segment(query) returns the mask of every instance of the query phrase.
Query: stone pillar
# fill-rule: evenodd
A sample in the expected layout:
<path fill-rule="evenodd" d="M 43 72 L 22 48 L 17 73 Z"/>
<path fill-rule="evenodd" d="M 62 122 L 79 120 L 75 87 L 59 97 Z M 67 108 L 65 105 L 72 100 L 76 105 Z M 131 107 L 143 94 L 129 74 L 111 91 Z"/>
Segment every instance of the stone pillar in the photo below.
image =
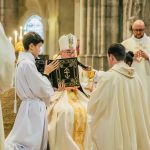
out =
<path fill-rule="evenodd" d="M 49 37 L 47 37 L 48 43 L 48 51 L 47 49 L 48 54 L 50 57 L 50 58 L 54 57 L 52 56 L 59 52 L 58 42 L 59 36 L 59 20 L 58 16 L 59 10 L 59 1 L 57 0 L 51 0 L 49 4 L 49 9 L 51 12 L 50 14 L 49 12 L 48 21 L 48 25 L 49 31 L 47 36 Z"/>
<path fill-rule="evenodd" d="M 85 56 L 84 62 L 92 66 L 96 69 L 101 69 L 105 70 L 108 68 L 107 59 L 107 49 L 110 45 L 111 44 L 115 42 L 119 42 L 120 38 L 121 38 L 119 32 L 119 24 L 123 25 L 121 23 L 122 20 L 119 20 L 119 10 L 120 10 L 119 6 L 119 2 L 116 0 L 111 0 L 107 1 L 103 0 L 96 0 L 90 1 L 92 0 L 85 1 L 87 0 L 81 0 L 81 12 L 80 10 L 81 16 L 81 26 L 80 30 L 81 36 L 81 46 L 82 54 L 81 56 L 82 60 Z M 87 31 L 86 28 L 86 22 L 87 24 Z"/>
<path fill-rule="evenodd" d="M 18 12 L 18 7 L 19 7 L 18 5 L 18 1 L 14 0 L 4 0 L 4 9 L 5 7 L 4 12 L 4 24 L 5 30 L 7 34 L 8 35 L 9 35 L 13 36 L 13 32 L 16 28 L 17 31 L 18 27 L 18 19 L 19 21 Z"/>
<path fill-rule="evenodd" d="M 100 60 L 100 50 L 101 34 L 101 30 L 100 26 L 101 20 L 100 14 L 101 15 L 100 9 L 101 11 L 100 6 L 100 1 L 96 0 L 94 0 L 94 8 L 93 12 L 94 10 L 93 19 L 93 46 L 92 61 L 92 66 L 95 66 L 93 67 L 98 69 L 101 68 L 100 63 L 101 65 Z"/>
<path fill-rule="evenodd" d="M 74 5 L 74 12 L 75 10 L 74 15 L 74 32 L 77 38 L 80 39 L 80 0 L 75 0 L 74 3 L 75 7 Z"/>
<path fill-rule="evenodd" d="M 3 25 L 4 21 L 4 0 L 0 0 L 0 21 Z"/>
<path fill-rule="evenodd" d="M 85 61 L 86 55 L 85 57 L 87 46 L 86 44 L 87 40 L 87 29 L 86 31 L 87 27 L 87 0 L 81 0 L 80 3 L 80 58 L 81 62 L 85 63 L 86 59 Z"/>
<path fill-rule="evenodd" d="M 87 64 L 91 66 L 92 64 L 92 60 L 93 46 L 93 11 L 94 7 L 93 5 L 93 1 L 89 0 L 88 0 L 87 7 L 87 39 L 86 46 L 87 44 L 86 59 L 86 64 Z"/>

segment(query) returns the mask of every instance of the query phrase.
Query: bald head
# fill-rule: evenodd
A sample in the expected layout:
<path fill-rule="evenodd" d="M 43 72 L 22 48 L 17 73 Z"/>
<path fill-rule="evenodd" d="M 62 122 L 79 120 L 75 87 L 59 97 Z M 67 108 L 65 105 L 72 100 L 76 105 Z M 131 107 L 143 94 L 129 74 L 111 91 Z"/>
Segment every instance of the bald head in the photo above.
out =
<path fill-rule="evenodd" d="M 145 24 L 144 23 L 142 20 L 137 20 L 133 23 L 132 27 L 132 30 L 135 38 L 139 39 L 143 37 L 144 35 Z"/>
<path fill-rule="evenodd" d="M 143 21 L 141 20 L 137 20 L 133 23 L 132 28 L 132 29 L 138 26 L 145 28 L 145 25 Z"/>

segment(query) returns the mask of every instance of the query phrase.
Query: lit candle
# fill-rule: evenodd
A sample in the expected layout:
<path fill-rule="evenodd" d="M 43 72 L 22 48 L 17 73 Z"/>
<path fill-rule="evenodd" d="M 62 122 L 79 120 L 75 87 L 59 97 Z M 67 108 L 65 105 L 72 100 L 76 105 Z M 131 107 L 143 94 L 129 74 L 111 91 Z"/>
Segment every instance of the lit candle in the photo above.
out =
<path fill-rule="evenodd" d="M 9 41 L 12 42 L 12 37 L 9 37 Z"/>
<path fill-rule="evenodd" d="M 19 41 L 21 41 L 23 37 L 23 30 L 21 29 L 23 29 L 21 25 L 20 30 Z"/>
<path fill-rule="evenodd" d="M 15 43 L 17 43 L 17 39 L 18 33 L 15 29 L 14 33 L 15 39 Z"/>

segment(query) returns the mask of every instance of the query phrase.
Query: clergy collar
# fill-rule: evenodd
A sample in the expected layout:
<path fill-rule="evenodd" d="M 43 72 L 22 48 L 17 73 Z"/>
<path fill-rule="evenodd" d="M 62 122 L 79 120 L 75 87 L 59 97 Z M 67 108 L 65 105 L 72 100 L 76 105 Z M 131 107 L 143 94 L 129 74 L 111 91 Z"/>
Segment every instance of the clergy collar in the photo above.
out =
<path fill-rule="evenodd" d="M 146 40 L 144 39 L 148 36 L 144 33 L 143 37 L 139 39 L 134 37 L 134 35 L 132 35 L 132 38 L 136 41 L 138 42 L 142 40 Z"/>
<path fill-rule="evenodd" d="M 17 63 L 18 63 L 23 60 L 27 59 L 33 62 L 34 63 L 35 63 L 35 59 L 33 55 L 29 52 L 27 51 L 23 51 L 25 52 L 21 52 L 19 55 Z"/>

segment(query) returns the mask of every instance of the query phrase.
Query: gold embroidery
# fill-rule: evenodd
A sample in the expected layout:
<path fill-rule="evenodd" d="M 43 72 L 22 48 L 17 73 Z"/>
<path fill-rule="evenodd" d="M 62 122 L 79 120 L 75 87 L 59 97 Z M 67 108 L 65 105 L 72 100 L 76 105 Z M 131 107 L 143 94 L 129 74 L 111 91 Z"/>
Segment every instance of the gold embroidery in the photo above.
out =
<path fill-rule="evenodd" d="M 129 70 L 128 73 L 128 75 L 132 76 L 133 74 L 133 70 Z"/>
<path fill-rule="evenodd" d="M 86 130 L 87 116 L 85 108 L 82 106 L 80 102 L 77 94 L 77 90 L 71 90 L 67 92 L 70 105 L 73 107 L 74 111 L 74 125 L 73 138 L 77 145 L 79 146 L 80 150 L 84 150 L 84 139 Z"/>

